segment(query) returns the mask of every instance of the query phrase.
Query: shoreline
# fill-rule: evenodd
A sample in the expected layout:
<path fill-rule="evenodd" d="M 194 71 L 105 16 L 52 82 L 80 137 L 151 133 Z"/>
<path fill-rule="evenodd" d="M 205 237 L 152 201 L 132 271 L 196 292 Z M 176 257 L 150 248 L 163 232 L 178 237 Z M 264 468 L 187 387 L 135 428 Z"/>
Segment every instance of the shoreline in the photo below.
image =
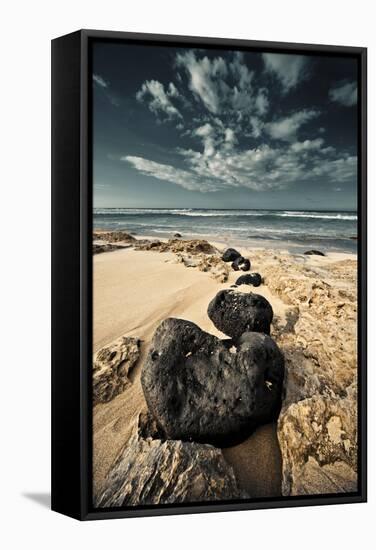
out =
<path fill-rule="evenodd" d="M 139 413 L 147 410 L 140 382 L 141 367 L 154 331 L 161 321 L 168 317 L 177 317 L 194 322 L 203 330 L 221 338 L 226 337 L 213 326 L 206 313 L 207 305 L 220 289 L 229 289 L 243 272 L 230 271 L 225 283 L 214 279 L 210 270 L 201 271 L 196 267 L 188 267 L 179 260 L 179 254 L 171 251 L 135 250 L 131 242 L 128 248 L 106 252 L 94 255 L 94 352 L 122 336 L 141 338 L 141 356 L 130 374 L 131 385 L 109 402 L 95 405 L 93 417 L 94 439 L 94 492 L 99 493 L 109 469 L 117 455 L 130 438 L 134 424 Z M 296 376 L 295 372 L 302 364 L 302 337 L 307 341 L 315 338 L 322 328 L 323 345 L 332 358 L 341 348 L 345 361 L 351 362 L 356 349 L 356 337 L 336 315 L 333 322 L 342 324 L 338 329 L 340 338 L 338 342 L 328 337 L 325 331 L 337 330 L 327 312 L 321 316 L 320 310 L 311 310 L 309 297 L 319 283 L 334 289 L 328 303 L 333 310 L 342 312 L 355 286 L 356 274 L 356 255 L 344 252 L 330 252 L 325 256 L 307 256 L 274 249 L 245 247 L 238 250 L 252 261 L 251 271 L 261 272 L 265 283 L 256 288 L 246 285 L 238 286 L 238 292 L 252 292 L 264 296 L 272 305 L 274 312 L 272 335 L 285 354 L 288 370 L 288 384 Z M 223 450 L 224 459 L 233 467 L 239 486 L 254 497 L 280 496 L 283 491 L 285 476 L 289 474 L 286 464 L 286 453 L 281 436 L 285 433 L 280 418 L 277 425 L 267 424 L 259 428 L 241 444 Z M 315 367 L 316 355 L 311 366 L 309 356 L 303 360 L 308 373 Z M 295 398 L 287 388 L 286 411 Z M 211 244 L 219 250 L 229 245 L 212 239 Z M 346 374 L 346 385 L 350 380 L 352 371 Z M 168 237 L 158 240 L 167 244 Z M 94 230 L 99 233 L 108 231 Z"/>
<path fill-rule="evenodd" d="M 332 239 L 326 238 L 315 238 L 304 240 L 289 240 L 288 238 L 274 239 L 263 237 L 249 237 L 243 238 L 240 236 L 226 235 L 220 239 L 212 233 L 196 233 L 184 232 L 180 231 L 183 240 L 203 239 L 211 243 L 217 242 L 220 246 L 227 247 L 233 247 L 257 249 L 271 249 L 285 251 L 295 254 L 303 253 L 304 250 L 308 250 L 312 248 L 321 249 L 326 253 L 335 252 L 349 254 L 357 254 L 357 237 L 355 236 L 338 239 L 348 246 L 341 246 L 330 244 L 338 240 L 333 237 Z M 138 239 L 166 240 L 173 239 L 176 231 L 172 230 L 170 231 L 164 230 L 162 231 L 157 231 L 141 233 L 135 232 L 130 233 Z M 104 228 L 98 225 L 92 231 L 100 233 L 100 232 L 107 233 L 119 231 L 129 232 L 129 229 L 123 227 L 111 228 Z"/>
<path fill-rule="evenodd" d="M 193 234 L 185 233 L 178 239 L 183 240 L 205 240 L 220 250 L 231 247 L 250 252 L 268 250 L 299 256 L 304 256 L 304 252 L 313 248 L 320 249 L 320 245 L 316 244 L 311 246 L 309 242 L 302 244 L 286 240 L 279 241 L 268 239 L 241 240 L 230 237 L 226 237 L 221 239 L 216 236 L 205 234 Z M 357 251 L 343 250 L 325 246 L 325 240 L 321 244 L 321 249 L 328 258 L 336 258 L 343 254 L 356 260 L 358 255 Z M 174 233 L 168 234 L 155 233 L 151 235 L 150 233 L 141 234 L 133 232 L 129 233 L 137 240 L 157 240 L 163 242 L 167 242 L 172 239 L 175 239 Z M 113 233 L 119 231 L 128 233 L 127 229 L 110 229 L 95 227 L 92 233 Z M 348 239 L 356 243 L 357 239 Z"/>

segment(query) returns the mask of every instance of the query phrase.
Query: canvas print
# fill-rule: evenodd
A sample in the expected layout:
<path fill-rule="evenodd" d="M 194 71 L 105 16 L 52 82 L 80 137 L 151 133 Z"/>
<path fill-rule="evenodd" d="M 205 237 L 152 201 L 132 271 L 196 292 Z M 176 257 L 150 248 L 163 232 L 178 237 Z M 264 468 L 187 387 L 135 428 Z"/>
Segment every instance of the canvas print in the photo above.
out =
<path fill-rule="evenodd" d="M 148 506 L 194 504 L 355 493 L 358 487 L 357 285 L 358 95 L 358 59 L 349 55 L 307 54 L 218 47 L 180 47 L 96 39 L 91 46 L 93 237 L 92 491 L 95 509 Z"/>

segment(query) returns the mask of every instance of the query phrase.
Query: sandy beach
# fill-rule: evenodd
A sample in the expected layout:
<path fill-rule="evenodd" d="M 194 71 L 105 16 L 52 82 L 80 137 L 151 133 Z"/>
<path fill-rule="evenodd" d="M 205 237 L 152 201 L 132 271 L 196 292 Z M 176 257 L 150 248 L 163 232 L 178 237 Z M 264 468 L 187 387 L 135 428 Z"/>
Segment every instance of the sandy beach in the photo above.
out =
<path fill-rule="evenodd" d="M 129 375 L 130 383 L 123 392 L 107 403 L 100 403 L 95 406 L 93 415 L 94 435 L 94 451 L 93 462 L 94 495 L 102 490 L 105 478 L 119 451 L 127 444 L 139 413 L 147 410 L 140 382 L 141 368 L 155 329 L 165 318 L 174 317 L 191 321 L 207 332 L 221 338 L 226 338 L 215 327 L 206 314 L 208 304 L 219 290 L 230 288 L 239 276 L 239 272 L 229 270 L 227 282 L 219 282 L 216 273 L 186 266 L 177 253 L 146 250 L 135 250 L 134 246 L 94 255 L 94 353 L 121 336 L 131 336 L 141 340 L 140 357 Z M 287 293 L 281 283 L 289 279 L 299 281 L 303 288 L 314 280 L 324 281 L 338 292 L 346 293 L 349 302 L 351 292 L 355 292 L 356 256 L 351 254 L 330 253 L 325 256 L 292 255 L 285 251 L 258 249 L 239 249 L 243 256 L 251 259 L 252 270 L 262 274 L 265 282 L 256 289 L 248 285 L 242 285 L 236 290 L 242 292 L 257 292 L 271 303 L 274 313 L 271 333 L 285 353 L 288 364 L 291 354 L 291 342 L 299 340 L 294 327 L 297 322 L 297 303 L 301 303 L 300 316 L 304 314 L 304 302 L 300 295 L 295 301 L 293 288 Z M 252 498 L 278 496 L 282 495 L 283 467 L 276 423 L 271 423 L 260 427 L 242 443 L 223 450 L 224 458 L 233 468 L 239 486 Z M 351 339 L 346 335 L 348 352 L 355 364 L 355 324 L 350 329 Z M 337 342 L 332 339 L 333 354 L 336 346 L 344 351 L 339 327 Z M 222 243 L 211 243 L 221 251 L 224 247 Z M 348 364 L 350 371 L 356 366 Z M 342 371 L 341 377 L 346 377 L 346 372 Z M 341 301 L 347 301 L 344 293 Z M 298 356 L 301 348 L 297 345 Z M 312 316 L 313 311 L 306 314 Z"/>

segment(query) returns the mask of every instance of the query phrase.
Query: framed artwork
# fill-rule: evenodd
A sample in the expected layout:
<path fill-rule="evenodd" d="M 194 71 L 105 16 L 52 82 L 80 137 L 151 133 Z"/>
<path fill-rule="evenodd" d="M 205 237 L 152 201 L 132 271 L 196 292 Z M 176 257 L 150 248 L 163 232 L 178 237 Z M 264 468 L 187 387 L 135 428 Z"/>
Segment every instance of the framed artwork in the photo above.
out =
<path fill-rule="evenodd" d="M 359 502 L 366 501 L 366 48 L 360 48 L 81 30 L 52 41 L 52 509 L 78 519 L 92 519 Z"/>

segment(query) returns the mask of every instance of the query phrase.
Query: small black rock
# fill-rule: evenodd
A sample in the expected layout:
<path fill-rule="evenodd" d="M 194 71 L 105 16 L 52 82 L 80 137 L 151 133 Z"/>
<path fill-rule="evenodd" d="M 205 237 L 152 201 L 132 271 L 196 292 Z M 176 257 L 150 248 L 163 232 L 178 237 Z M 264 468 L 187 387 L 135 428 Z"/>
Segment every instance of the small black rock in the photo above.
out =
<path fill-rule="evenodd" d="M 234 271 L 239 271 L 240 267 L 240 265 L 244 260 L 245 259 L 241 256 L 237 258 L 232 262 L 231 266 Z"/>
<path fill-rule="evenodd" d="M 174 237 L 179 238 L 183 237 L 182 236 L 180 233 L 176 233 L 175 232 Z"/>
<path fill-rule="evenodd" d="M 270 334 L 270 327 L 273 317 L 273 311 L 269 302 L 262 296 L 256 294 L 236 292 L 230 289 L 218 291 L 218 293 L 208 305 L 208 315 L 218 330 L 219 330 L 236 341 L 245 332 L 258 332 Z"/>
<path fill-rule="evenodd" d="M 232 262 L 231 266 L 236 272 L 240 269 L 243 271 L 247 271 L 250 269 L 251 265 L 250 260 L 241 256 Z"/>
<path fill-rule="evenodd" d="M 235 285 L 243 285 L 241 284 L 251 285 L 257 287 L 261 285 L 262 283 L 262 278 L 260 274 L 258 273 L 250 273 L 252 274 L 243 275 L 239 277 L 236 281 Z"/>
<path fill-rule="evenodd" d="M 242 271 L 249 271 L 251 267 L 251 263 L 249 259 L 244 259 L 244 261 L 241 266 L 240 265 Z"/>
<path fill-rule="evenodd" d="M 317 250 L 309 250 L 305 252 L 304 255 L 313 255 L 324 256 L 326 255 L 322 252 Z"/>
<path fill-rule="evenodd" d="M 234 262 L 236 259 L 241 257 L 241 254 L 236 250 L 232 248 L 229 248 L 224 252 L 222 256 L 222 260 L 225 262 Z"/>

